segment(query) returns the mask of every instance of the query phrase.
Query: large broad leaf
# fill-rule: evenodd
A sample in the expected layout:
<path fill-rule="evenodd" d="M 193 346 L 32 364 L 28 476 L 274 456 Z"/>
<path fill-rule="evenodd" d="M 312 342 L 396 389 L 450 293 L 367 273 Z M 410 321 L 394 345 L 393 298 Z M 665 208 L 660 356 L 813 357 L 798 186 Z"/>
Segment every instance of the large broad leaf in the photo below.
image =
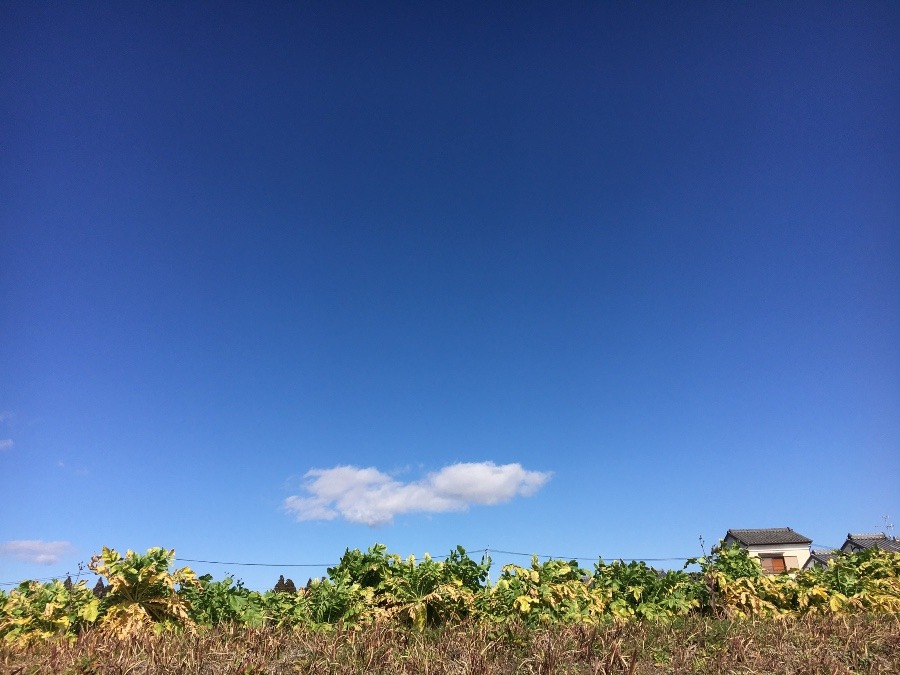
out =
<path fill-rule="evenodd" d="M 79 616 L 86 621 L 92 623 L 96 621 L 98 616 L 100 604 L 99 599 L 95 598 L 79 610 Z"/>

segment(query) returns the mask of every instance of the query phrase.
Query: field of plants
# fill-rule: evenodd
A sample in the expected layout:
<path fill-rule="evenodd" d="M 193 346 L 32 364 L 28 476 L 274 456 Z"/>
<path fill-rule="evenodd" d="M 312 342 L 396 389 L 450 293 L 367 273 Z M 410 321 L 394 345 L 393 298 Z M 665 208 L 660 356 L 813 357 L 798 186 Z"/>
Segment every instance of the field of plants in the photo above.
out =
<path fill-rule="evenodd" d="M 252 591 L 230 578 L 197 577 L 188 567 L 174 568 L 174 551 L 157 548 L 142 554 L 104 549 L 89 564 L 98 581 L 92 590 L 86 581 L 24 582 L 0 598 L 0 667 L 4 673 L 349 673 L 353 672 L 532 673 L 900 673 L 900 555 L 874 549 L 836 557 L 827 568 L 770 576 L 741 548 L 715 549 L 711 555 L 688 562 L 692 570 L 658 571 L 641 562 L 599 561 L 588 571 L 574 561 L 533 559 L 530 566 L 505 565 L 496 581 L 489 580 L 490 560 L 473 560 L 460 546 L 441 560 L 402 558 L 377 545 L 366 551 L 348 550 L 328 574 L 299 588 L 284 578 L 269 592 Z"/>

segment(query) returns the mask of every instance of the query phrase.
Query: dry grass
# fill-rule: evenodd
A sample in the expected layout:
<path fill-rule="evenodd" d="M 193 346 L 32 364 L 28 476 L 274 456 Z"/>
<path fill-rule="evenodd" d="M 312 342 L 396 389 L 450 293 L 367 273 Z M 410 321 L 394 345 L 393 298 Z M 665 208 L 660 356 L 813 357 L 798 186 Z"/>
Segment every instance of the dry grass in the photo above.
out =
<path fill-rule="evenodd" d="M 635 623 L 622 626 L 560 626 L 529 630 L 520 626 L 456 625 L 422 634 L 390 626 L 328 632 L 233 628 L 180 634 L 168 633 L 118 640 L 95 631 L 83 635 L 72 645 L 62 641 L 42 642 L 24 651 L 0 645 L 0 674 L 17 675 L 39 673 L 125 675 L 233 674 L 247 675 L 384 673 L 449 675 L 512 674 L 721 674 L 770 673 L 774 675 L 829 674 L 900 674 L 900 616 L 853 615 L 842 617 L 808 617 L 779 621 L 727 621 L 696 617 L 674 624 Z"/>

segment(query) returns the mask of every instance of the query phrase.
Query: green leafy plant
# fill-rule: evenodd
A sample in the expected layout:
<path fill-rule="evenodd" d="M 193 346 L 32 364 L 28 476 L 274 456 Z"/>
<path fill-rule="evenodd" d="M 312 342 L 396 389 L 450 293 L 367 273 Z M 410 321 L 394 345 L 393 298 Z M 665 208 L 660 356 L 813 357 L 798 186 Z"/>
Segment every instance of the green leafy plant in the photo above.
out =
<path fill-rule="evenodd" d="M 255 593 L 245 588 L 241 582 L 234 583 L 231 576 L 219 581 L 213 580 L 212 576 L 208 574 L 198 577 L 196 584 L 186 584 L 178 594 L 187 602 L 189 619 L 200 625 L 213 626 L 228 624 L 262 625 L 264 617 L 264 611 L 253 612 L 253 604 L 262 606 L 261 595 L 258 602 L 244 601 Z M 258 613 L 261 617 L 258 621 L 254 619 Z"/>
<path fill-rule="evenodd" d="M 606 609 L 604 594 L 590 589 L 590 575 L 574 561 L 550 560 L 541 564 L 535 555 L 529 568 L 512 565 L 503 566 L 498 582 L 478 598 L 477 605 L 481 616 L 495 622 L 519 621 L 530 626 L 554 623 L 580 623 L 595 624 L 601 622 Z"/>
<path fill-rule="evenodd" d="M 490 561 L 484 558 L 480 564 L 471 559 L 463 548 L 458 546 L 442 561 L 433 560 L 427 553 L 420 562 L 412 556 L 404 559 L 395 554 L 388 554 L 384 545 L 376 544 L 364 552 L 357 549 L 346 551 L 337 566 L 328 569 L 329 578 L 336 588 L 358 586 L 368 607 L 370 618 L 377 621 L 393 620 L 421 629 L 470 616 L 474 609 L 475 594 L 481 591 L 489 573 Z"/>
<path fill-rule="evenodd" d="M 614 561 L 606 564 L 601 558 L 596 565 L 591 581 L 594 590 L 603 594 L 610 614 L 618 619 L 637 617 L 662 620 L 684 615 L 699 606 L 697 583 L 684 571 L 658 571 L 642 561 Z"/>
<path fill-rule="evenodd" d="M 25 581 L 8 594 L 0 597 L 0 635 L 5 641 L 22 645 L 60 634 L 72 640 L 81 628 L 96 621 L 99 613 L 100 602 L 86 586 L 84 580 L 67 584 L 56 580 L 42 584 L 36 581 Z"/>
<path fill-rule="evenodd" d="M 372 600 L 375 592 L 370 588 L 365 589 L 359 584 L 345 577 L 340 577 L 334 580 L 328 579 L 314 579 L 303 595 L 307 599 L 310 620 L 313 625 L 351 624 L 357 622 L 364 622 L 372 619 Z"/>
<path fill-rule="evenodd" d="M 189 567 L 169 571 L 175 555 L 174 549 L 150 548 L 144 555 L 128 550 L 123 558 L 116 550 L 103 547 L 101 554 L 91 558 L 90 569 L 107 580 L 107 593 L 102 602 L 104 613 L 101 623 L 103 628 L 121 636 L 133 634 L 152 626 L 190 626 L 192 622 L 188 612 L 189 604 L 184 596 L 178 594 L 178 588 L 196 584 L 196 576 Z"/>
<path fill-rule="evenodd" d="M 834 557 L 827 567 L 766 576 L 756 559 L 739 547 L 715 547 L 710 555 L 688 562 L 699 566 L 699 572 L 656 570 L 640 561 L 597 562 L 591 575 L 574 561 L 532 559 L 530 567 L 506 565 L 495 584 L 488 581 L 490 560 L 473 561 L 460 546 L 443 559 L 400 557 L 377 544 L 366 551 L 348 550 L 327 576 L 291 593 L 287 581 L 280 580 L 279 589 L 259 594 L 228 577 L 218 582 L 209 575 L 197 578 L 189 568 L 173 569 L 174 551 L 154 548 L 141 555 L 130 551 L 123 556 L 108 547 L 92 559 L 90 568 L 100 576 L 94 593 L 82 581 L 24 582 L 7 594 L 0 592 L 0 636 L 7 645 L 25 645 L 56 636 L 72 639 L 87 626 L 98 623 L 102 634 L 118 638 L 170 628 L 221 627 L 320 629 L 368 627 L 378 631 L 411 628 L 418 631 L 468 623 L 506 632 L 548 627 L 555 624 L 582 624 L 595 629 L 610 623 L 620 627 L 648 620 L 654 623 L 677 623 L 692 615 L 709 615 L 709 619 L 726 623 L 746 618 L 771 617 L 783 620 L 810 615 L 865 613 L 900 615 L 900 554 L 874 549 Z"/>

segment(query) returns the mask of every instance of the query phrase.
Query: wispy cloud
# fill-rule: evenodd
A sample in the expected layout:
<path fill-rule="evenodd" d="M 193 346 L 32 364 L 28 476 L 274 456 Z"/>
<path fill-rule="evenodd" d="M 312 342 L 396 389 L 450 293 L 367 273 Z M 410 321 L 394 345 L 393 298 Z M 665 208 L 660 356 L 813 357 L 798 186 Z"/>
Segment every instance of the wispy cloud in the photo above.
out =
<path fill-rule="evenodd" d="M 10 411 L 0 411 L 0 425 L 10 426 L 14 418 L 14 413 Z M 0 439 L 0 452 L 12 449 L 14 445 L 14 442 L 12 438 L 6 438 L 4 439 Z"/>
<path fill-rule="evenodd" d="M 0 543 L 0 556 L 14 558 L 22 561 L 48 565 L 58 563 L 60 556 L 73 552 L 73 547 L 69 542 L 63 541 L 19 540 L 15 540 Z"/>
<path fill-rule="evenodd" d="M 403 483 L 373 467 L 338 466 L 330 469 L 311 469 L 304 477 L 308 479 L 303 488 L 306 494 L 289 496 L 283 506 L 300 521 L 343 519 L 372 526 L 389 524 L 396 515 L 404 513 L 462 511 L 473 505 L 492 505 L 507 502 L 517 496 L 531 496 L 552 477 L 550 472 L 527 471 L 518 463 L 497 466 L 492 462 L 454 464 L 429 474 L 422 480 Z"/>
<path fill-rule="evenodd" d="M 72 468 L 63 461 L 58 459 L 55 464 L 56 467 L 61 470 L 70 472 L 77 476 L 86 476 L 90 475 L 90 471 L 83 467 Z"/>

